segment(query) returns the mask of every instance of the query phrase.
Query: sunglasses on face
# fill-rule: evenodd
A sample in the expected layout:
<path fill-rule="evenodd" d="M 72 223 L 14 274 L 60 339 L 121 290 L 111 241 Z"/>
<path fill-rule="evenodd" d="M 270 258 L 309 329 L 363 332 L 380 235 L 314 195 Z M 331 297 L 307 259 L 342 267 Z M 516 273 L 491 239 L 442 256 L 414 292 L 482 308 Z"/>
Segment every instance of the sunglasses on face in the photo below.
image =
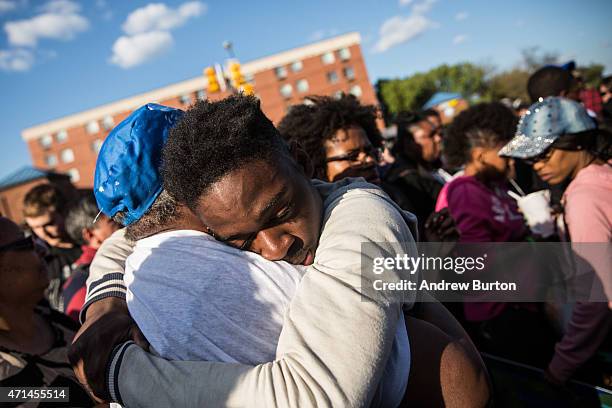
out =
<path fill-rule="evenodd" d="M 532 167 L 535 163 L 542 162 L 546 163 L 550 158 L 552 156 L 553 150 L 553 149 L 549 147 L 545 151 L 538 155 L 530 158 L 523 159 L 525 163 L 526 163 Z"/>
<path fill-rule="evenodd" d="M 356 150 L 346 154 L 331 157 L 326 159 L 326 163 L 334 162 L 339 161 L 360 162 L 359 157 L 363 152 L 368 157 L 370 157 L 379 162 L 382 154 L 381 149 L 375 147 L 370 145 L 361 149 Z"/>
<path fill-rule="evenodd" d="M 35 249 L 35 245 L 32 237 L 30 235 L 29 237 L 22 239 L 0 246 L 0 252 L 13 251 L 20 251 L 33 250 Z"/>

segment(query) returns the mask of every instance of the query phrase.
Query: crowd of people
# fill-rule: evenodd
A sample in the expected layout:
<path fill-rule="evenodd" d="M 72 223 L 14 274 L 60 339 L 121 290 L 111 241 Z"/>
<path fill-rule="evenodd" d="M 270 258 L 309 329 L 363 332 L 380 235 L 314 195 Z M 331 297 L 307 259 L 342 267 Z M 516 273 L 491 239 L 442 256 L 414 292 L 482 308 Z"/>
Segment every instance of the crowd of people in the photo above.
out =
<path fill-rule="evenodd" d="M 561 389 L 573 378 L 609 388 L 612 371 L 601 354 L 609 351 L 612 320 L 612 251 L 603 259 L 575 249 L 590 265 L 609 302 L 576 301 L 553 314 L 545 302 L 485 302 L 441 303 L 425 291 L 410 292 L 399 298 L 366 290 L 374 278 L 362 272 L 363 260 L 389 256 L 417 256 L 417 242 L 485 243 L 528 242 L 612 243 L 612 150 L 610 77 L 603 80 L 597 105 L 569 67 L 546 66 L 534 73 L 527 84 L 532 105 L 517 110 L 500 102 L 477 103 L 449 119 L 434 109 L 399 113 L 394 120 L 395 138 L 382 138 L 378 107 L 362 105 L 353 95 L 307 97 L 303 104 L 293 106 L 276 127 L 264 114 L 255 97 L 238 94 L 219 101 L 199 101 L 186 111 L 149 103 L 135 111 L 109 134 L 98 156 L 93 192 L 69 204 L 60 188 L 47 184 L 34 187 L 24 198 L 25 231 L 6 218 L 0 218 L 0 386 L 69 386 L 72 406 L 89 406 L 99 402 L 117 402 L 125 406 L 385 406 L 487 406 L 495 401 L 494 385 L 482 356 L 492 355 L 542 369 L 541 381 Z M 546 189 L 554 228 L 546 233 L 530 224 L 520 200 Z M 387 279 L 401 278 L 399 270 L 389 270 Z M 517 271 L 533 260 L 516 262 Z"/>

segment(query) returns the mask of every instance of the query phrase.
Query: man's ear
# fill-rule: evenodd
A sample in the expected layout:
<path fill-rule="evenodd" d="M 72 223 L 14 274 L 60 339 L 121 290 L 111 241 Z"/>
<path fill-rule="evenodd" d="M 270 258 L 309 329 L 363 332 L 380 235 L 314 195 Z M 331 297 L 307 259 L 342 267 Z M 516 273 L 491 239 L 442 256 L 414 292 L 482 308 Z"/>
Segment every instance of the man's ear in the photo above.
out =
<path fill-rule="evenodd" d="M 292 158 L 295 160 L 306 176 L 309 179 L 313 178 L 314 174 L 314 167 L 310 158 L 306 152 L 297 141 L 289 141 L 289 150 Z"/>
<path fill-rule="evenodd" d="M 83 241 L 87 244 L 89 245 L 90 243 L 95 237 L 93 233 L 90 229 L 84 228 L 83 228 L 81 233 Z"/>

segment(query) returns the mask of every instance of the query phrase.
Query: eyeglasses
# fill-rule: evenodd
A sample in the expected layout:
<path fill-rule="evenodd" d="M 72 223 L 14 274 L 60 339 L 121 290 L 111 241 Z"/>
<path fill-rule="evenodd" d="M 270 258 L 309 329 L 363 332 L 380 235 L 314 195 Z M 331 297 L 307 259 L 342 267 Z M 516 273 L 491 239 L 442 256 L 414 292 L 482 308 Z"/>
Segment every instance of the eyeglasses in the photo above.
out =
<path fill-rule="evenodd" d="M 529 158 L 527 158 L 523 159 L 525 163 L 532 166 L 536 163 L 538 162 L 542 162 L 546 163 L 550 159 L 551 155 L 552 157 L 553 149 L 549 147 L 539 155 Z"/>
<path fill-rule="evenodd" d="M 13 251 L 17 251 L 34 250 L 35 246 L 32 236 L 22 239 L 0 246 L 0 252 Z"/>
<path fill-rule="evenodd" d="M 326 164 L 327 163 L 338 161 L 361 162 L 364 160 L 359 160 L 360 155 L 363 153 L 368 157 L 370 157 L 377 161 L 380 161 L 382 154 L 381 149 L 370 145 L 357 150 L 355 150 L 347 154 L 330 157 L 325 160 Z"/>

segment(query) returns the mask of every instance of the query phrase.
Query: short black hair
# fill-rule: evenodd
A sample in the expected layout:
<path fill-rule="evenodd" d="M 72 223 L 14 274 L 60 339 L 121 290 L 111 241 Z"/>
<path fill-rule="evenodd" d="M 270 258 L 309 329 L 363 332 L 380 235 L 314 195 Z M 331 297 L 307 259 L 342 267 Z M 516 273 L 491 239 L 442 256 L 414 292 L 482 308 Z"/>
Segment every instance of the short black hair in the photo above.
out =
<path fill-rule="evenodd" d="M 218 101 L 199 101 L 192 106 L 170 132 L 167 142 L 163 150 L 162 171 L 164 187 L 170 195 L 193 210 L 197 207 L 198 200 L 211 186 L 226 175 L 255 161 L 262 160 L 274 163 L 278 161 L 279 155 L 288 154 L 288 149 L 273 124 L 260 109 L 260 102 L 256 97 L 237 94 Z"/>
<path fill-rule="evenodd" d="M 432 108 L 428 108 L 430 109 L 423 110 L 422 113 L 422 114 L 426 117 L 437 116 L 435 117 L 441 118 L 440 113 L 436 110 Z"/>
<path fill-rule="evenodd" d="M 429 123 L 428 117 L 432 115 L 427 113 L 427 111 L 416 111 L 412 112 L 408 111 L 402 111 L 397 114 L 394 120 L 397 130 L 396 142 L 393 147 L 392 154 L 396 157 L 400 157 L 413 164 L 423 164 L 422 154 L 420 145 L 415 142 L 413 133 L 410 129 L 417 124 L 425 121 Z"/>
<path fill-rule="evenodd" d="M 278 128 L 283 138 L 289 142 L 296 142 L 306 151 L 314 167 L 315 177 L 323 179 L 327 179 L 326 155 L 324 146 L 324 142 L 331 139 L 338 130 L 357 126 L 363 129 L 371 144 L 376 147 L 382 147 L 382 137 L 376 123 L 378 115 L 378 107 L 371 105 L 362 105 L 357 98 L 352 95 L 343 94 L 338 98 L 323 96 L 311 96 L 306 98 L 304 104 L 293 106 L 289 112 L 280 122 Z"/>
<path fill-rule="evenodd" d="M 511 140 L 516 131 L 518 119 L 511 109 L 498 102 L 476 104 L 459 114 L 444 132 L 443 141 L 443 153 L 447 165 L 451 168 L 457 168 L 469 162 L 471 147 L 493 147 Z"/>
<path fill-rule="evenodd" d="M 544 98 L 550 96 L 560 96 L 563 91 L 569 91 L 571 88 L 574 80 L 572 75 L 568 70 L 555 66 L 546 66 L 539 69 L 529 77 L 527 85 L 527 90 L 532 102 L 536 102 L 540 97 Z"/>

